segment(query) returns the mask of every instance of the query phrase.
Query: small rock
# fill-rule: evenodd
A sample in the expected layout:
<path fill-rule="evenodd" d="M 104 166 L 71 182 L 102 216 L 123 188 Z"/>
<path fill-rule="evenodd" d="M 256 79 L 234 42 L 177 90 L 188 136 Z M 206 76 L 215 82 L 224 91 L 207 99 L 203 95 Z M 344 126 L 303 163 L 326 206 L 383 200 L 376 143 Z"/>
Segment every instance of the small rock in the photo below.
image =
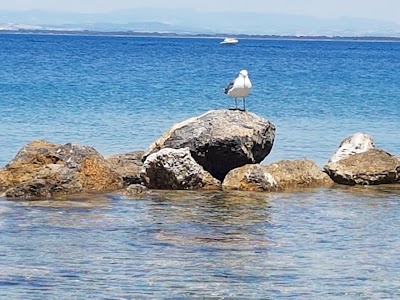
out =
<path fill-rule="evenodd" d="M 189 148 L 177 149 L 165 148 L 148 156 L 143 166 L 141 176 L 147 187 L 151 189 L 164 189 L 171 190 L 180 189 L 221 189 L 221 182 L 214 178 L 197 163 L 191 156 Z"/>
<path fill-rule="evenodd" d="M 138 151 L 122 154 L 117 154 L 109 156 L 105 158 L 108 163 L 113 170 L 122 176 L 125 185 L 139 184 L 143 183 L 140 176 L 140 172 L 143 166 L 142 158 L 145 151 Z"/>
<path fill-rule="evenodd" d="M 313 161 L 305 159 L 297 159 L 295 160 L 283 160 L 266 166 L 265 170 L 273 176 L 277 182 L 277 188 L 281 190 L 297 188 L 316 187 L 321 187 L 328 186 L 333 184 L 332 180 L 317 165 Z"/>
<path fill-rule="evenodd" d="M 350 185 L 354 185 L 358 184 L 363 185 L 370 185 L 383 184 L 398 183 L 400 180 L 400 158 L 390 154 L 384 150 L 376 149 L 371 149 L 365 152 L 354 154 L 335 162 L 329 162 L 324 168 L 324 170 L 336 183 Z"/>
<path fill-rule="evenodd" d="M 139 184 L 132 184 L 125 188 L 126 189 L 122 190 L 122 194 L 125 196 L 142 198 L 143 197 L 147 197 L 153 195 L 153 191 L 150 191 L 146 186 Z"/>
<path fill-rule="evenodd" d="M 375 149 L 375 143 L 370 135 L 359 132 L 345 139 L 340 143 L 339 147 L 335 153 L 331 158 L 329 162 L 336 162 L 349 156 L 352 155 L 365 152 L 371 149 Z"/>
<path fill-rule="evenodd" d="M 223 188 L 229 190 L 256 191 L 271 191 L 277 189 L 277 183 L 273 176 L 266 171 L 265 167 L 258 164 L 250 164 L 235 169 L 230 171 L 226 176 L 222 184 Z"/>
<path fill-rule="evenodd" d="M 285 160 L 269 165 L 249 165 L 238 168 L 228 173 L 223 183 L 223 187 L 226 189 L 235 189 L 247 191 L 274 191 L 310 187 L 321 187 L 333 184 L 332 180 L 312 161 L 304 159 L 300 159 L 296 160 Z"/>

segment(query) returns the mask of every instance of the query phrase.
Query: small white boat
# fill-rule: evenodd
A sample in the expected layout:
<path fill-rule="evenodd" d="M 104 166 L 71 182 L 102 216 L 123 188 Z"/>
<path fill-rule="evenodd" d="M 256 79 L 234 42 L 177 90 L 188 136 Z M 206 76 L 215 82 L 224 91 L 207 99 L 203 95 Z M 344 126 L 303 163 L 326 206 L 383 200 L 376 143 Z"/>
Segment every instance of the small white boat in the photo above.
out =
<path fill-rule="evenodd" d="M 229 37 L 225 38 L 222 42 L 219 43 L 222 44 L 227 44 L 234 45 L 238 43 L 239 42 L 238 39 L 234 38 L 227 38 Z"/>

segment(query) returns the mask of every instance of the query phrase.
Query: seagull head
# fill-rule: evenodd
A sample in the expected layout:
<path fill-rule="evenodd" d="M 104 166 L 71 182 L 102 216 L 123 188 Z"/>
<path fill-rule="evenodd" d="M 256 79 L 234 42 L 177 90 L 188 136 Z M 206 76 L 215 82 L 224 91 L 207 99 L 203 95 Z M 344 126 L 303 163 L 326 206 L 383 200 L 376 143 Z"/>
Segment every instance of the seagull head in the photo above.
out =
<path fill-rule="evenodd" d="M 243 77 L 247 77 L 248 75 L 248 71 L 246 70 L 241 70 L 239 74 Z"/>

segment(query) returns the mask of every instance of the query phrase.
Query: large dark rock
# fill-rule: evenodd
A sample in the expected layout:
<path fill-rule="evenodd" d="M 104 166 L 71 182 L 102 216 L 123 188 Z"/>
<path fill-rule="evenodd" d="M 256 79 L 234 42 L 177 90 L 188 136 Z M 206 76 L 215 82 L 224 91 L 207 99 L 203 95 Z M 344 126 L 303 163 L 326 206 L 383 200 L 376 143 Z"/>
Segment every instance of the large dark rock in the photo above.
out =
<path fill-rule="evenodd" d="M 112 191 L 122 188 L 122 177 L 117 173 L 113 171 L 105 160 L 94 148 L 70 143 L 63 145 L 55 144 L 44 141 L 35 141 L 28 144 L 19 151 L 15 158 L 0 171 L 0 181 L 3 187 L 7 187 L 6 196 L 11 197 L 21 197 L 25 198 L 40 197 L 51 197 L 55 195 L 94 191 Z"/>
<path fill-rule="evenodd" d="M 197 163 L 192 157 L 188 148 L 179 149 L 165 148 L 150 155 L 144 163 L 141 176 L 147 187 L 153 189 L 181 190 L 192 189 L 220 189 L 221 185 L 220 181 L 214 178 Z"/>
<path fill-rule="evenodd" d="M 192 118 L 175 125 L 158 140 L 152 144 L 143 157 L 143 161 L 151 154 L 156 152 L 164 148 L 171 148 L 178 149 L 188 147 L 192 156 L 203 168 L 219 180 L 223 180 L 226 174 L 231 170 L 247 164 L 253 164 L 261 162 L 270 152 L 272 148 L 275 136 L 275 127 L 272 123 L 265 119 L 252 113 L 236 110 L 214 110 L 197 117 Z"/>
<path fill-rule="evenodd" d="M 365 152 L 354 154 L 335 162 L 329 162 L 324 168 L 324 170 L 336 183 L 348 185 L 354 185 L 358 184 L 363 185 L 371 185 L 384 184 L 399 183 L 400 179 L 400 158 L 390 154 L 383 150 L 377 149 L 371 149 Z"/>

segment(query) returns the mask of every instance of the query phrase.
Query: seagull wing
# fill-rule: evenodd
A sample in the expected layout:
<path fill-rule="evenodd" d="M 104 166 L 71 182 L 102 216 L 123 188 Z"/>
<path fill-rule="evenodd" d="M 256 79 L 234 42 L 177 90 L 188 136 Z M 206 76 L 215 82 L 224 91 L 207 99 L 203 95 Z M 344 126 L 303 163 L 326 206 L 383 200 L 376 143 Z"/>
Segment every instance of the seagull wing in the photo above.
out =
<path fill-rule="evenodd" d="M 252 84 L 250 78 L 247 77 L 245 81 L 245 86 L 250 89 L 252 88 Z"/>
<path fill-rule="evenodd" d="M 224 93 L 227 94 L 228 94 L 229 90 L 234 86 L 234 81 L 230 82 L 228 86 L 224 89 Z"/>

